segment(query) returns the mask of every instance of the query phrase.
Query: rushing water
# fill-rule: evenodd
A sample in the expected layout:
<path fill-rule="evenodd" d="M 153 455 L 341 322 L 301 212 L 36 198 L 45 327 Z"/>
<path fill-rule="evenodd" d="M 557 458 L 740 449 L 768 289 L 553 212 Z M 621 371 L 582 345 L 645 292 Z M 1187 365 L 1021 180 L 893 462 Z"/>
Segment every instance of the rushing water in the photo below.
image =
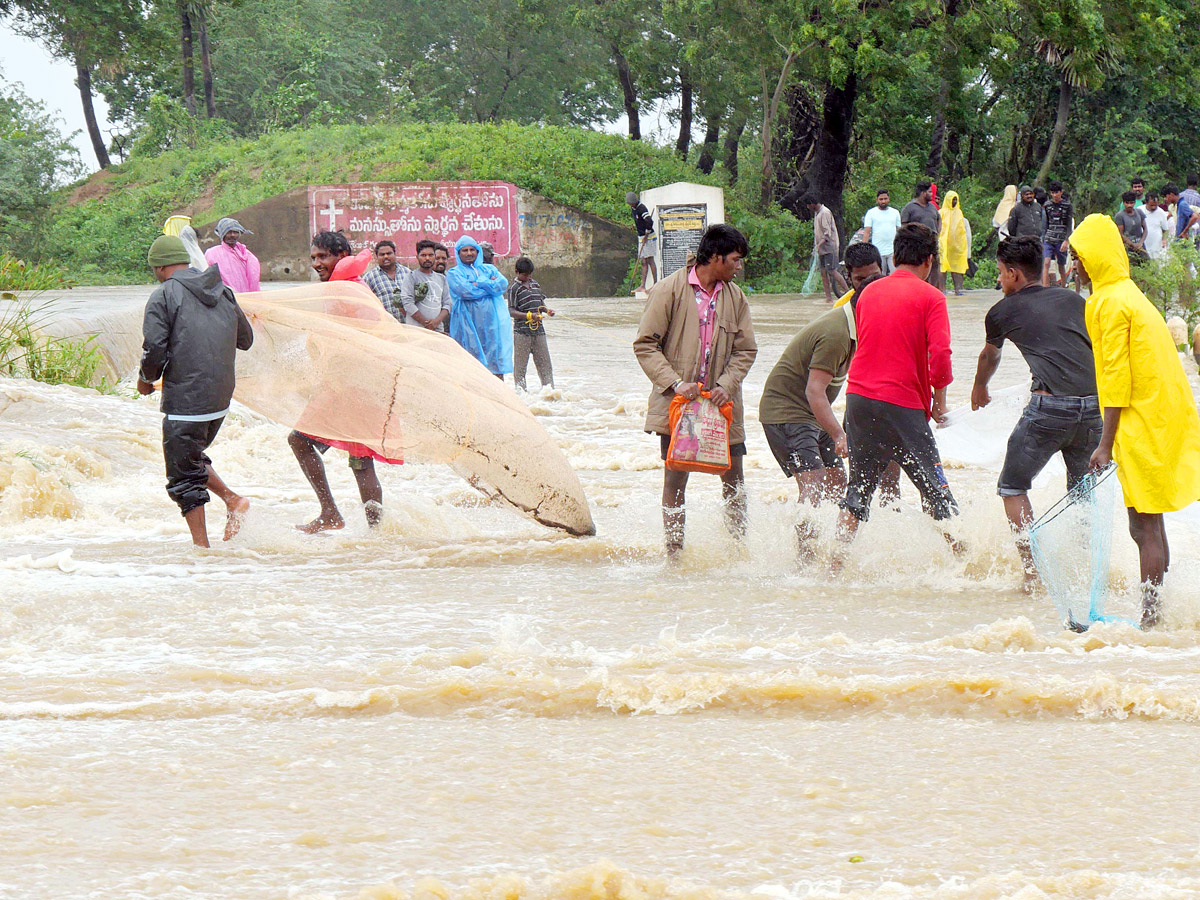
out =
<path fill-rule="evenodd" d="M 549 331 L 558 389 L 529 393 L 528 402 L 579 472 L 599 526 L 596 538 L 571 539 L 492 505 L 439 466 L 382 470 L 387 518 L 369 534 L 344 457 L 330 453 L 329 476 L 349 524 L 346 531 L 306 538 L 293 530 L 317 508 L 278 427 L 242 411 L 228 419 L 212 452 L 218 470 L 254 504 L 247 526 L 234 543 L 196 552 L 165 493 L 155 400 L 0 380 L 0 897 L 336 898 L 646 900 L 753 894 L 771 898 L 1131 898 L 1200 896 L 1200 780 L 1195 763 L 1200 723 L 1200 526 L 1189 511 L 1168 521 L 1176 562 L 1167 587 L 1168 627 L 1148 634 L 1109 624 L 1081 636 L 1062 631 L 1048 599 L 1026 597 L 994 484 L 1006 436 L 1023 402 L 1028 370 L 1010 346 L 993 387 L 1017 386 L 982 414 L 960 414 L 938 437 L 964 515 L 954 524 L 970 551 L 953 558 L 906 483 L 902 510 L 876 510 L 839 579 L 795 561 L 795 487 L 778 472 L 754 415 L 763 381 L 791 334 L 825 306 L 810 299 L 753 298 L 760 354 L 748 380 L 750 535 L 741 547 L 722 530 L 717 479 L 692 476 L 686 554 L 673 568 L 662 560 L 658 442 L 641 431 L 648 387 L 629 346 L 640 305 L 630 300 L 560 301 Z M 966 403 L 990 294 L 950 300 L 955 356 L 952 407 Z M 84 292 L 72 329 L 102 320 L 109 347 L 137 344 L 127 308 Z M 1136 608 L 1134 547 L 1117 531 L 1111 610 L 1129 615 Z M 1039 481 L 1032 499 L 1042 510 L 1062 494 L 1061 466 Z"/>

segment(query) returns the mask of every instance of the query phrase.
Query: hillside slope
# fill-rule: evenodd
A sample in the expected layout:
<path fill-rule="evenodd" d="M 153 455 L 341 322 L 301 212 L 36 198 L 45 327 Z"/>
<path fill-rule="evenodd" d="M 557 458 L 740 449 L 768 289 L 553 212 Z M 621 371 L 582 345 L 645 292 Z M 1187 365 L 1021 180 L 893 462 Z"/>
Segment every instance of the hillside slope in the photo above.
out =
<path fill-rule="evenodd" d="M 625 192 L 684 180 L 721 185 L 721 179 L 703 174 L 668 151 L 617 136 L 581 129 L 513 125 L 407 124 L 323 127 L 270 134 L 257 139 L 213 143 L 148 158 L 134 158 L 64 192 L 52 224 L 51 247 L 72 247 L 78 281 L 147 280 L 144 252 L 168 215 L 183 212 L 201 222 L 250 205 L 287 190 L 315 183 L 476 179 L 509 181 L 559 202 L 625 225 L 629 216 Z M 761 277 L 793 266 L 789 259 L 800 242 L 801 224 L 781 209 L 763 217 L 749 212 L 732 193 L 726 196 L 727 218 L 747 233 L 755 259 L 747 275 Z"/>

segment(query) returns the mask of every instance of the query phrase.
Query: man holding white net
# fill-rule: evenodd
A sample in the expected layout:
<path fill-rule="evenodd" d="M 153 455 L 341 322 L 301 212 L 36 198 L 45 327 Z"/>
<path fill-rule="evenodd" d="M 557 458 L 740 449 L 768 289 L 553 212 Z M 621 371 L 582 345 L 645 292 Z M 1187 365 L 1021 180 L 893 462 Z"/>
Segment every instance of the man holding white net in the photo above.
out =
<path fill-rule="evenodd" d="M 1114 220 L 1098 213 L 1086 217 L 1069 239 L 1082 282 L 1092 288 L 1085 310 L 1086 325 L 1093 345 L 1099 401 L 1103 409 L 1103 434 L 1090 462 L 1096 470 L 1115 462 L 1128 513 L 1130 533 L 1139 550 L 1142 597 L 1142 628 L 1154 627 L 1161 621 L 1160 590 L 1171 559 L 1162 513 L 1183 509 L 1200 497 L 1200 422 L 1194 397 L 1163 317 L 1130 278 L 1129 259 Z"/>
<path fill-rule="evenodd" d="M 1102 429 L 1092 349 L 1085 323 L 1083 299 L 1070 289 L 1041 286 L 1043 249 L 1039 238 L 1024 236 L 1002 240 L 997 251 L 1000 284 L 1005 296 L 990 309 L 985 318 L 986 343 L 980 355 L 970 402 L 974 411 L 990 404 L 988 383 L 1000 364 L 1005 339 L 1015 344 L 1032 371 L 1031 398 L 1010 437 L 998 489 L 1021 556 L 1027 590 L 1038 582 L 1027 531 L 1034 518 L 1028 492 L 1037 476 L 1056 453 L 1061 453 L 1067 469 L 1067 489 L 1074 489 L 1089 472 L 1091 454 L 1098 445 Z"/>

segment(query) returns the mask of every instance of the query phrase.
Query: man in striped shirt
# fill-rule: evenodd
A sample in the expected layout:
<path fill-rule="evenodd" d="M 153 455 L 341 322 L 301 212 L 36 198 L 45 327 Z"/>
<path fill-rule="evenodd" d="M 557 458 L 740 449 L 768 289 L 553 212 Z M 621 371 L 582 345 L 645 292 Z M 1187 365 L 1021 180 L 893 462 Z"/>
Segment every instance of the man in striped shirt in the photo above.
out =
<path fill-rule="evenodd" d="M 403 279 L 409 272 L 408 268 L 397 263 L 395 244 L 388 239 L 376 243 L 375 256 L 377 266 L 363 274 L 362 280 L 377 296 L 387 311 L 402 323 L 406 322 L 404 308 L 396 295 Z"/>

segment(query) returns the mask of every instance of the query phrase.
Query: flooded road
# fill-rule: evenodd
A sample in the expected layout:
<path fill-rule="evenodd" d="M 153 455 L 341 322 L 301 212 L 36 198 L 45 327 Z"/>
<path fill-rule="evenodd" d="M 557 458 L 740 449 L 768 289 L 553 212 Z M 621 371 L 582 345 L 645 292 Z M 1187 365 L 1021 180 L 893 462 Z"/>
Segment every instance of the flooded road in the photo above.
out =
<path fill-rule="evenodd" d="M 217 470 L 252 502 L 251 518 L 233 543 L 197 552 L 164 489 L 157 400 L 0 379 L 0 897 L 334 898 L 644 900 L 754 895 L 764 898 L 1200 898 L 1200 778 L 1194 765 L 1200 713 L 1200 520 L 1192 509 L 1167 520 L 1176 562 L 1165 590 L 1168 627 L 1146 635 L 1119 623 L 1067 634 L 1048 598 L 1026 596 L 995 486 L 1006 438 L 1025 400 L 1029 371 L 1011 345 L 993 382 L 994 404 L 979 415 L 960 413 L 937 435 L 962 514 L 953 526 L 970 550 L 954 558 L 905 483 L 901 508 L 872 515 L 839 579 L 794 556 L 795 485 L 779 473 L 754 415 L 764 380 L 791 335 L 826 306 L 812 299 L 751 297 L 760 354 L 747 382 L 749 539 L 740 546 L 723 531 L 717 478 L 692 476 L 686 549 L 677 567 L 662 560 L 658 440 L 641 432 L 648 387 L 630 349 L 638 301 L 557 301 L 548 332 L 558 388 L 524 396 L 579 474 L 598 524 L 596 538 L 569 538 L 488 502 L 444 466 L 380 467 L 386 519 L 369 533 L 345 457 L 331 452 L 327 469 L 348 528 L 310 538 L 293 530 L 317 511 L 280 427 L 236 406 L 211 451 Z M 78 289 L 63 334 L 103 324 L 103 345 L 115 360 L 136 354 L 141 290 Z M 950 300 L 955 355 L 951 407 L 967 403 L 991 292 Z M 1135 611 L 1135 548 L 1120 527 L 1114 541 L 1111 612 Z M 1038 481 L 1031 498 L 1041 511 L 1064 493 L 1059 463 Z M 818 514 L 828 548 L 835 510 Z"/>

